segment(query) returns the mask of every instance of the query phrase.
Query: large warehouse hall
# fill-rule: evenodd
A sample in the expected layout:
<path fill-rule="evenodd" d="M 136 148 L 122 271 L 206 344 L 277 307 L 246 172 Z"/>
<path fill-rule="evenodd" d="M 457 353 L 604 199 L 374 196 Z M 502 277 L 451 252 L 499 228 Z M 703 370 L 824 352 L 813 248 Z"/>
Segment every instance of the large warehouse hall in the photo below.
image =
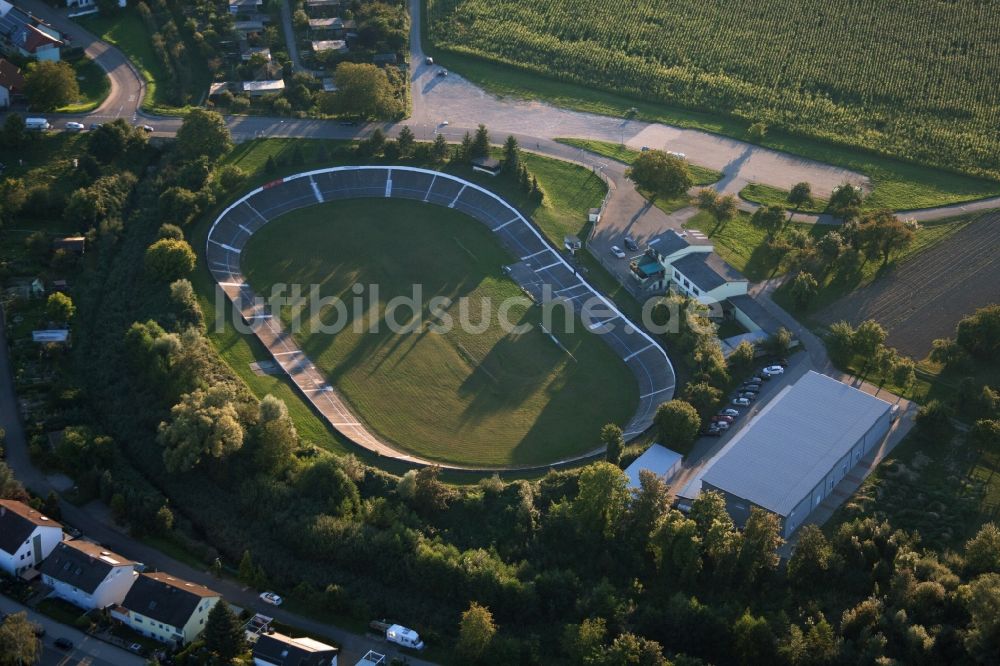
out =
<path fill-rule="evenodd" d="M 783 537 L 788 538 L 864 456 L 880 444 L 890 429 L 894 411 L 891 404 L 822 374 L 810 371 L 794 384 L 786 388 L 730 442 L 726 452 L 706 471 L 702 479 L 702 490 L 720 491 L 726 499 L 727 508 L 737 524 L 743 525 L 753 505 L 781 516 Z"/>

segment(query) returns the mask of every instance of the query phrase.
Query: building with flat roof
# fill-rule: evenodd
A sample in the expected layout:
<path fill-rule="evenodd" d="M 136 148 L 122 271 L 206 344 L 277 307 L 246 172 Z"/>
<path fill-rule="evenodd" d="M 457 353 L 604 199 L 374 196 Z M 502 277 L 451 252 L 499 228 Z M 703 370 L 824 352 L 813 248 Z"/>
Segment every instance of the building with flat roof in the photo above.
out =
<path fill-rule="evenodd" d="M 261 635 L 253 647 L 254 666 L 337 666 L 339 649 L 308 637 L 295 638 L 275 632 Z"/>
<path fill-rule="evenodd" d="M 683 459 L 682 455 L 659 444 L 654 443 L 630 465 L 624 470 L 629 479 L 629 488 L 634 489 L 641 488 L 640 477 L 640 471 L 649 471 L 666 480 L 673 476 L 680 469 Z"/>
<path fill-rule="evenodd" d="M 825 375 L 810 371 L 794 384 L 785 388 L 744 428 L 728 444 L 725 451 L 702 476 L 702 490 L 716 490 L 725 496 L 728 511 L 739 526 L 744 524 L 753 505 L 774 513 L 782 519 L 782 534 L 786 538 L 793 533 L 862 459 L 867 453 L 879 446 L 890 429 L 893 413 L 891 404 Z"/>

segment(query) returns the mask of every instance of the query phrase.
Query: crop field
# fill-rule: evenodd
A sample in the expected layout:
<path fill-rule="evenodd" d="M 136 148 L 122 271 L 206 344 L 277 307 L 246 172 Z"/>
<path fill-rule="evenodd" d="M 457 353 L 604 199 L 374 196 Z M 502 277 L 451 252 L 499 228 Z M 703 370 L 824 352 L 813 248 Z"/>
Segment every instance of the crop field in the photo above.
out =
<path fill-rule="evenodd" d="M 919 360 L 928 354 L 934 339 L 952 337 L 958 321 L 978 308 L 999 300 L 1000 264 L 997 260 L 997 250 L 1000 246 L 1000 214 L 992 213 L 959 222 L 960 228 L 868 285 L 852 292 L 818 313 L 816 318 L 827 325 L 845 319 L 855 325 L 869 318 L 875 319 L 888 330 L 887 344 Z"/>
<path fill-rule="evenodd" d="M 745 121 L 951 169 L 1000 179 L 1000 60 L 1000 1 L 967 2 L 854 0 L 841 3 L 806 0 L 624 0 L 557 0 L 541 3 L 518 0 L 427 0 L 428 33 L 436 48 L 513 66 L 523 71 L 656 103 L 723 114 Z"/>
<path fill-rule="evenodd" d="M 342 201 L 301 210 L 274 220 L 254 235 L 243 253 L 244 272 L 258 294 L 269 294 L 272 285 L 282 283 L 318 286 L 322 297 L 339 296 L 348 307 L 345 320 L 352 323 L 336 333 L 304 328 L 295 336 L 304 351 L 372 429 L 401 448 L 435 460 L 467 464 L 510 465 L 543 464 L 598 448 L 600 427 L 609 422 L 624 423 L 632 414 L 638 397 L 636 383 L 626 367 L 601 340 L 578 324 L 572 334 L 562 331 L 560 310 L 552 320 L 563 350 L 539 329 L 541 310 L 523 303 L 514 305 L 507 316 L 509 322 L 533 324 L 526 332 L 508 332 L 499 324 L 497 307 L 507 298 L 521 296 L 520 289 L 499 270 L 510 258 L 485 226 L 457 211 L 405 201 L 379 199 Z M 378 332 L 355 327 L 357 311 L 369 323 L 371 310 L 383 310 L 392 298 L 411 295 L 415 284 L 422 287 L 421 325 L 412 332 L 390 330 L 381 317 Z M 455 302 L 444 309 L 457 324 L 447 333 L 436 332 L 430 324 L 441 321 L 430 299 L 444 295 Z M 301 320 L 307 323 L 319 311 L 327 324 L 339 316 L 330 304 L 315 312 L 308 304 Z M 379 286 L 377 298 L 367 291 L 356 311 L 354 284 Z M 413 311 L 404 306 L 395 320 L 407 323 Z M 467 320 L 481 330 L 458 326 L 465 311 Z M 286 310 L 281 315 L 289 326 L 292 313 Z"/>

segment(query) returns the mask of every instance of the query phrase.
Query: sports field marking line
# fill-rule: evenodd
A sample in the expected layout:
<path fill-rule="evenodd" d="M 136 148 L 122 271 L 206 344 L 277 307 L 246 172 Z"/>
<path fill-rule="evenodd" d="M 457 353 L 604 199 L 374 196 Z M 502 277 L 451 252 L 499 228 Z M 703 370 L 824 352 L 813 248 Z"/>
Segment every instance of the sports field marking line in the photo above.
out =
<path fill-rule="evenodd" d="M 238 224 L 238 227 L 248 235 L 252 235 L 253 233 L 251 230 L 242 224 Z"/>
<path fill-rule="evenodd" d="M 464 192 L 467 186 L 467 185 L 463 184 L 462 188 L 452 201 L 448 206 L 450 208 L 454 208 L 458 200 Z"/>
<path fill-rule="evenodd" d="M 331 425 L 338 427 L 356 427 L 362 425 L 361 423 L 357 422 L 336 422 L 330 421 Z"/>
<path fill-rule="evenodd" d="M 237 254 L 241 254 L 241 250 L 235 248 L 226 244 L 210 239 L 210 243 L 211 242 L 229 251 L 233 252 Z"/>
<path fill-rule="evenodd" d="M 627 362 L 636 356 L 646 351 L 655 347 L 655 345 L 651 344 L 643 348 L 638 351 L 632 353 L 625 357 L 624 356 L 624 361 Z"/>
<path fill-rule="evenodd" d="M 560 289 L 553 292 L 554 294 L 558 295 L 571 290 L 581 287 L 585 287 L 588 286 L 581 282 L 573 285 L 572 286 Z"/>
<path fill-rule="evenodd" d="M 428 189 L 423 200 L 425 202 L 429 201 L 430 194 L 436 182 L 437 176 L 438 175 L 434 175 L 432 179 L 432 183 Z"/>
<path fill-rule="evenodd" d="M 273 315 L 268 314 L 264 314 L 246 315 L 244 313 L 243 317 L 248 320 L 268 320 L 273 318 Z"/>
<path fill-rule="evenodd" d="M 520 221 L 520 218 L 516 218 L 504 223 L 493 229 L 494 232 L 497 232 L 509 225 Z"/>
<path fill-rule="evenodd" d="M 237 287 L 241 288 L 248 285 L 243 282 L 218 282 L 219 285 L 223 287 Z"/>
<path fill-rule="evenodd" d="M 616 320 L 618 317 L 617 315 L 603 321 L 594 323 L 589 325 L 588 329 L 592 331 L 605 325 L 612 321 Z"/>
<path fill-rule="evenodd" d="M 295 354 L 301 354 L 305 353 L 299 350 L 294 350 L 296 351 L 276 352 L 272 353 L 273 356 L 294 355 Z"/>
<path fill-rule="evenodd" d="M 262 221 L 266 223 L 268 221 L 248 200 L 243 201 Z"/>
<path fill-rule="evenodd" d="M 309 177 L 310 183 L 316 198 L 319 203 L 324 203 L 324 199 L 318 185 L 314 180 L 312 176 Z"/>
<path fill-rule="evenodd" d="M 669 387 L 663 388 L 640 396 L 640 400 L 668 391 L 675 387 L 671 386 Z"/>
<path fill-rule="evenodd" d="M 534 257 L 551 251 L 551 249 L 547 248 L 540 251 L 527 256 L 521 257 L 521 261 L 525 261 Z"/>
<path fill-rule="evenodd" d="M 389 168 L 385 190 L 385 198 L 390 198 L 392 193 L 392 170 Z"/>
<path fill-rule="evenodd" d="M 561 261 L 557 261 L 542 267 L 538 268 L 533 271 L 538 273 L 559 265 L 563 265 Z"/>

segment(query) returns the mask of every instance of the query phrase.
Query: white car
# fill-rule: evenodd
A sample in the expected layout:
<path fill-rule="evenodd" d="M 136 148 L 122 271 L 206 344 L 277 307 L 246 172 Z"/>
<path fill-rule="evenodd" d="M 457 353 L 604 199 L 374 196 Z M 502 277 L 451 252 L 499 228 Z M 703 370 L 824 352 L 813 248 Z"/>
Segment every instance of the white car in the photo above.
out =
<path fill-rule="evenodd" d="M 79 131 L 84 129 L 86 127 L 81 123 L 73 121 L 65 123 L 65 129 L 70 130 Z"/>
<path fill-rule="evenodd" d="M 443 120 L 440 125 L 440 126 L 444 127 L 449 125 L 449 121 L 447 120 Z"/>
<path fill-rule="evenodd" d="M 785 372 L 783 367 L 779 365 L 775 365 L 773 366 L 768 366 L 762 370 L 763 374 L 770 376 L 781 375 Z"/>
<path fill-rule="evenodd" d="M 151 133 L 154 132 L 154 128 L 147 124 L 145 124 L 141 126 L 142 130 L 147 133 Z"/>
<path fill-rule="evenodd" d="M 733 417 L 737 417 L 741 414 L 738 410 L 730 408 L 725 409 L 721 410 L 720 414 Z"/>
<path fill-rule="evenodd" d="M 261 600 L 267 603 L 272 605 L 279 606 L 283 603 L 283 599 L 277 594 L 273 592 L 264 592 L 259 595 Z"/>
<path fill-rule="evenodd" d="M 750 405 L 750 401 L 745 398 L 736 398 L 732 400 L 732 404 L 738 406 L 742 406 L 746 407 Z"/>
<path fill-rule="evenodd" d="M 626 254 L 620 247 L 616 246 L 612 246 L 610 250 L 613 255 L 618 258 L 625 258 Z"/>
<path fill-rule="evenodd" d="M 425 58 L 425 64 L 428 65 L 433 65 L 434 61 L 432 57 L 429 56 Z"/>

